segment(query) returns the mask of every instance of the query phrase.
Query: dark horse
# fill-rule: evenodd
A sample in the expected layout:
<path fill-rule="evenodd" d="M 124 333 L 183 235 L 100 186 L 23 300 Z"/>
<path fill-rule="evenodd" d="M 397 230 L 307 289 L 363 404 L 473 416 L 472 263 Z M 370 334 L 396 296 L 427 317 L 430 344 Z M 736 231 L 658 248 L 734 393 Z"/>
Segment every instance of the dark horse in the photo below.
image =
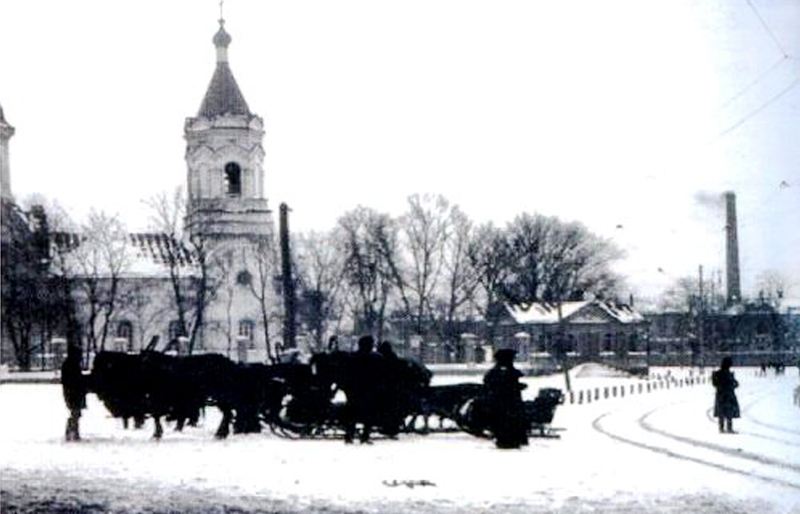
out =
<path fill-rule="evenodd" d="M 311 360 L 312 368 L 320 389 L 330 391 L 341 390 L 347 398 L 342 420 L 345 425 L 357 422 L 373 426 L 386 435 L 394 436 L 400 430 L 406 417 L 418 411 L 423 393 L 431 378 L 431 373 L 423 366 L 411 360 L 398 358 L 388 359 L 377 354 L 372 354 L 370 360 L 366 361 L 354 352 L 333 351 L 314 355 Z"/>
<path fill-rule="evenodd" d="M 162 417 L 174 417 L 182 427 L 183 420 L 195 418 L 200 410 L 207 405 L 214 405 L 222 411 L 223 417 L 215 437 L 222 438 L 228 437 L 235 410 L 246 411 L 248 394 L 243 388 L 253 381 L 242 380 L 242 372 L 239 366 L 226 357 L 216 354 L 209 354 L 175 357 L 152 351 L 145 351 L 137 355 L 102 351 L 95 358 L 90 387 L 115 417 L 142 419 L 147 415 L 153 416 L 155 424 L 154 438 L 161 438 L 163 434 Z"/>

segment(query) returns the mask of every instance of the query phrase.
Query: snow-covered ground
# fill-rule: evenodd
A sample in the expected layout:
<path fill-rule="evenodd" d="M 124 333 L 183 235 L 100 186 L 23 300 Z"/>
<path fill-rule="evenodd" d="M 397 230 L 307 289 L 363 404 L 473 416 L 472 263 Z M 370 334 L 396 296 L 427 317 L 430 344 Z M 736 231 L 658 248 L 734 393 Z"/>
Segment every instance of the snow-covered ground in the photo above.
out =
<path fill-rule="evenodd" d="M 534 438 L 524 450 L 496 450 L 491 442 L 460 433 L 401 436 L 399 440 L 380 440 L 371 445 L 345 445 L 339 440 L 284 440 L 268 432 L 216 441 L 212 435 L 220 416 L 210 408 L 202 426 L 179 433 L 168 431 L 160 442 L 151 441 L 151 424 L 144 430 L 123 430 L 119 421 L 110 418 L 92 394 L 82 420 L 82 443 L 62 442 L 66 413 L 58 384 L 7 384 L 0 386 L 0 464 L 3 511 L 29 511 L 138 512 L 511 512 L 800 513 L 800 408 L 793 405 L 792 392 L 800 383 L 795 369 L 783 377 L 758 377 L 753 369 L 736 369 L 743 417 L 735 423 L 736 435 L 719 434 L 709 410 L 713 402 L 713 389 L 707 382 L 638 394 L 637 387 L 647 381 L 613 376 L 599 368 L 583 367 L 572 372 L 573 391 L 601 389 L 599 402 L 563 405 L 557 410 L 554 425 L 565 429 L 560 439 Z M 564 377 L 527 378 L 526 396 L 534 397 L 539 387 L 563 387 Z M 603 388 L 625 385 L 626 396 L 603 399 Z M 438 383 L 480 380 L 480 376 L 435 378 Z M 660 370 L 662 377 L 669 371 L 674 379 L 688 378 L 688 370 Z"/>

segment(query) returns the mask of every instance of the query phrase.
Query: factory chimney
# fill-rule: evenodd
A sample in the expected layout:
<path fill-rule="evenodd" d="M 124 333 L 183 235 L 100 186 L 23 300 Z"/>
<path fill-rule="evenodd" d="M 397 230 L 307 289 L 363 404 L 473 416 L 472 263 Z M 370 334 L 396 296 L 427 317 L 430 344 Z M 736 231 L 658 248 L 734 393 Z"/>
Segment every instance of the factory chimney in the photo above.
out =
<path fill-rule="evenodd" d="M 730 191 L 724 193 L 726 209 L 726 268 L 727 302 L 728 306 L 741 302 L 740 272 L 739 264 L 736 211 L 736 198 L 734 192 Z"/>

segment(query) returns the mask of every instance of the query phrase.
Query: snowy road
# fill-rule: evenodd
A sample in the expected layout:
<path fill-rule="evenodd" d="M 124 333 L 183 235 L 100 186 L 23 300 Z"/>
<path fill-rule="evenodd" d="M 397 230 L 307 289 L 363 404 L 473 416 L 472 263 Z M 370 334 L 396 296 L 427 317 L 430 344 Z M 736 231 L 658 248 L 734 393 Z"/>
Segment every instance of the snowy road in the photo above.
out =
<path fill-rule="evenodd" d="M 491 443 L 461 433 L 405 436 L 396 441 L 382 440 L 371 446 L 346 446 L 339 441 L 288 441 L 268 433 L 234 437 L 218 442 L 212 436 L 219 415 L 211 410 L 202 426 L 179 434 L 168 432 L 161 442 L 150 441 L 150 431 L 124 431 L 92 397 L 82 423 L 85 441 L 71 445 L 61 442 L 65 413 L 57 385 L 2 385 L 0 389 L 2 497 L 4 511 L 67 511 L 74 508 L 84 512 L 263 512 L 520 512 L 789 513 L 800 513 L 800 409 L 792 405 L 792 391 L 799 383 L 796 372 L 784 377 L 756 377 L 751 369 L 736 369 L 743 416 L 735 425 L 738 434 L 719 434 L 710 412 L 714 390 L 706 383 L 559 407 L 554 425 L 566 428 L 561 439 L 535 439 L 521 451 L 498 451 Z M 572 376 L 575 391 L 644 383 L 640 380 L 591 376 Z M 528 379 L 530 396 L 540 387 L 563 384 L 562 377 Z M 445 377 L 442 381 L 455 382 L 459 377 Z M 685 372 L 673 370 L 675 378 Z"/>

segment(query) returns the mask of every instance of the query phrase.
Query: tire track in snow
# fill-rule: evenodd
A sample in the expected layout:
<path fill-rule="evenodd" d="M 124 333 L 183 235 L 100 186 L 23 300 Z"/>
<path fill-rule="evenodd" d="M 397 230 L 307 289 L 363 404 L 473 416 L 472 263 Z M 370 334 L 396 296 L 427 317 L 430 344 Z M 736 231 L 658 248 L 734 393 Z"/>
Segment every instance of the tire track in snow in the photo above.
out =
<path fill-rule="evenodd" d="M 788 481 L 782 479 L 765 476 L 735 468 L 671 450 L 665 447 L 652 445 L 624 437 L 618 434 L 614 434 L 606 429 L 601 425 L 601 421 L 612 413 L 606 412 L 591 422 L 593 429 L 615 441 L 672 458 L 702 465 L 733 474 L 753 478 L 770 483 L 786 487 L 800 491 L 800 484 Z"/>

